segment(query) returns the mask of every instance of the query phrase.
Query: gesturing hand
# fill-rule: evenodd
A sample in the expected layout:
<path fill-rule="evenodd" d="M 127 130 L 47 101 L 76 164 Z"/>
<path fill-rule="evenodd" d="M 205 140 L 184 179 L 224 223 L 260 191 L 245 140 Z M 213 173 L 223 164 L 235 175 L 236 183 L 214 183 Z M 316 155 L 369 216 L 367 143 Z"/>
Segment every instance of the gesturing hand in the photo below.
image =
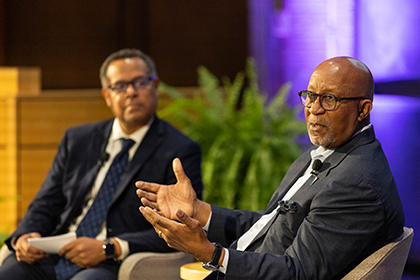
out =
<path fill-rule="evenodd" d="M 177 158 L 173 160 L 173 170 L 177 180 L 177 183 L 173 185 L 162 185 L 140 181 L 136 182 L 137 194 L 144 206 L 150 207 L 165 217 L 172 219 L 176 219 L 176 210 L 181 209 L 190 216 L 194 216 L 194 208 L 198 201 L 195 191 L 192 187 L 190 179 L 185 174 L 180 160 Z"/>
<path fill-rule="evenodd" d="M 215 247 L 208 239 L 199 221 L 188 216 L 187 214 L 180 210 L 175 211 L 175 214 L 179 222 L 168 219 L 157 214 L 151 209 L 147 207 L 140 207 L 140 211 L 148 221 L 152 224 L 159 236 L 165 240 L 169 247 L 185 252 L 192 255 L 197 259 L 204 262 L 207 262 L 211 260 Z"/>

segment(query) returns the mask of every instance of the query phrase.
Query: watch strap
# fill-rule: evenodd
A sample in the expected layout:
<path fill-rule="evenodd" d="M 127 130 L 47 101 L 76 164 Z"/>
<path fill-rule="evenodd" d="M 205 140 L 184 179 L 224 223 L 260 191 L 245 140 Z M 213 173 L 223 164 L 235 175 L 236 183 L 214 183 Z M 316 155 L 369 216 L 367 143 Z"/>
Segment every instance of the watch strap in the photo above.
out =
<path fill-rule="evenodd" d="M 104 243 L 102 247 L 103 247 L 103 251 L 106 257 L 106 259 L 113 259 L 115 256 L 115 246 L 111 239 L 107 238 L 108 239 L 105 239 Z"/>
<path fill-rule="evenodd" d="M 216 271 L 219 267 L 219 261 L 222 253 L 223 247 L 222 245 L 218 243 L 214 243 L 215 247 L 215 249 L 211 260 L 207 263 L 203 263 L 203 268 L 207 269 L 208 270 Z"/>

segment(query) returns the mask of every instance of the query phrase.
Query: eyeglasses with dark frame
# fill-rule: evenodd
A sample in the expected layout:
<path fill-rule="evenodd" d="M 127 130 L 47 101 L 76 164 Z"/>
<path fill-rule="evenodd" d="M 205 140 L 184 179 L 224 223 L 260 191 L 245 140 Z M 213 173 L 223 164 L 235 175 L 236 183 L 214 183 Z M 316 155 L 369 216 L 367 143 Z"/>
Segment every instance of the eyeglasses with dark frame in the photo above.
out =
<path fill-rule="evenodd" d="M 311 108 L 311 107 L 315 102 L 318 97 L 319 97 L 320 106 L 326 111 L 332 111 L 336 109 L 337 103 L 338 102 L 345 100 L 356 100 L 369 99 L 367 98 L 361 97 L 357 97 L 339 98 L 332 94 L 317 94 L 307 90 L 303 90 L 305 91 L 301 91 L 297 94 L 300 96 L 300 100 L 302 105 L 307 108 Z"/>
<path fill-rule="evenodd" d="M 139 76 L 132 80 L 127 82 L 123 81 L 119 81 L 113 84 L 108 85 L 108 89 L 109 89 L 116 93 L 124 93 L 126 92 L 129 85 L 131 84 L 135 90 L 140 90 L 145 88 L 151 81 L 155 79 L 155 76 L 148 77 L 146 76 Z"/>

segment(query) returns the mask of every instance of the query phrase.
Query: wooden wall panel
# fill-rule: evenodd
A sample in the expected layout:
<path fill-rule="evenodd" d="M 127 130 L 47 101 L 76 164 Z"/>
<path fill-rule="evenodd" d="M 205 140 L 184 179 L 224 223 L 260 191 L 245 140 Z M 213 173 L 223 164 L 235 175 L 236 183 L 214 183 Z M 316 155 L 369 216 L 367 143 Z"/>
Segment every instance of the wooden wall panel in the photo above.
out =
<path fill-rule="evenodd" d="M 29 204 L 39 189 L 51 165 L 59 143 L 66 129 L 72 126 L 101 120 L 112 117 L 112 113 L 106 105 L 98 89 L 92 90 L 50 91 L 46 93 L 44 92 L 37 96 L 9 95 L 0 96 L 0 211 L 6 215 L 0 215 L 0 232 L 9 232 L 13 230 L 18 222 L 23 216 Z"/>
<path fill-rule="evenodd" d="M 17 218 L 17 210 L 19 198 L 16 186 L 17 184 L 17 160 L 16 156 L 17 152 L 16 141 L 16 128 L 15 124 L 16 118 L 16 103 L 15 99 L 2 98 L 0 101 L 0 214 L 0 232 L 9 232 L 14 229 Z"/>
<path fill-rule="evenodd" d="M 150 35 L 149 39 L 150 49 L 150 55 L 155 58 L 159 73 L 162 80 L 174 86 L 195 85 L 197 81 L 197 75 L 196 70 L 199 65 L 204 65 L 217 76 L 227 75 L 233 78 L 237 72 L 244 69 L 247 55 L 247 1 L 237 1 L 215 0 L 207 1 L 185 0 L 178 1 L 168 0 L 150 1 Z"/>
<path fill-rule="evenodd" d="M 112 112 L 108 109 L 99 89 L 94 90 L 44 91 L 41 95 L 32 97 L 28 96 L 19 98 L 17 109 L 18 120 L 17 127 L 19 137 L 17 143 L 19 148 L 18 153 L 18 182 L 17 186 L 20 199 L 17 208 L 17 220 L 21 219 L 26 211 L 29 204 L 32 200 L 39 189 L 47 173 L 50 168 L 58 146 L 65 131 L 70 127 L 83 124 L 89 122 L 94 122 L 106 119 L 112 117 Z"/>
<path fill-rule="evenodd" d="M 96 88 L 100 85 L 98 75 L 99 68 L 103 60 L 112 52 L 125 47 L 134 47 L 142 49 L 156 60 L 159 75 L 166 83 L 176 86 L 197 86 L 197 65 L 205 65 L 218 76 L 225 75 L 233 77 L 237 71 L 243 69 L 247 54 L 247 0 L 209 0 L 205 1 L 189 0 L 161 0 L 157 1 L 139 0 L 77 0 L 67 1 L 45 0 L 0 0 L 0 6 L 4 2 L 4 17 L 0 17 L 0 37 L 3 31 L 5 39 L 0 45 L 0 64 L 3 56 L 5 66 L 39 66 L 42 70 L 42 81 L 43 89 Z"/>
<path fill-rule="evenodd" d="M 55 148 L 31 149 L 23 149 L 19 154 L 20 169 L 19 176 L 20 188 L 19 193 L 21 194 L 17 210 L 17 218 L 18 220 L 22 219 L 29 205 L 32 201 L 39 189 L 46 176 L 47 173 L 50 168 L 54 157 L 56 153 L 57 144 Z"/>
<path fill-rule="evenodd" d="M 66 91 L 50 91 L 47 93 L 43 92 L 40 96 L 34 97 L 26 97 L 21 99 L 19 105 L 19 117 L 20 115 L 19 128 L 20 134 L 19 143 L 25 148 L 30 148 L 39 145 L 55 145 L 59 143 L 64 133 L 67 128 L 89 122 L 99 121 L 113 116 L 111 110 L 108 109 L 99 89 L 93 90 Z M 70 94 L 73 92 L 77 94 Z"/>
<path fill-rule="evenodd" d="M 44 0 L 40 1 L 34 0 L 14 0 L 7 2 L 6 21 L 6 65 L 15 66 L 38 66 L 42 67 L 43 88 L 73 88 L 96 87 L 100 85 L 98 75 L 100 66 L 104 58 L 111 52 L 119 48 L 117 38 L 118 0 L 98 0 L 86 1 L 82 0 L 66 1 Z"/>

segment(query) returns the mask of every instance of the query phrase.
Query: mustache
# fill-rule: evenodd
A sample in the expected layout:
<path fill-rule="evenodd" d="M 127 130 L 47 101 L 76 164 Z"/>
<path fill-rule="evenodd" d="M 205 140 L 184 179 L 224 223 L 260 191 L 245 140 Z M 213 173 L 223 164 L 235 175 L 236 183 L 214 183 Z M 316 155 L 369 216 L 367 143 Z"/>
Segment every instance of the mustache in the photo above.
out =
<path fill-rule="evenodd" d="M 131 101 L 130 102 L 126 102 L 125 107 L 132 105 L 141 106 L 145 105 L 144 104 L 143 102 L 134 101 L 136 102 Z"/>
<path fill-rule="evenodd" d="M 326 120 L 320 119 L 308 119 L 307 124 L 310 125 L 315 125 L 328 126 L 328 122 L 324 121 Z"/>

